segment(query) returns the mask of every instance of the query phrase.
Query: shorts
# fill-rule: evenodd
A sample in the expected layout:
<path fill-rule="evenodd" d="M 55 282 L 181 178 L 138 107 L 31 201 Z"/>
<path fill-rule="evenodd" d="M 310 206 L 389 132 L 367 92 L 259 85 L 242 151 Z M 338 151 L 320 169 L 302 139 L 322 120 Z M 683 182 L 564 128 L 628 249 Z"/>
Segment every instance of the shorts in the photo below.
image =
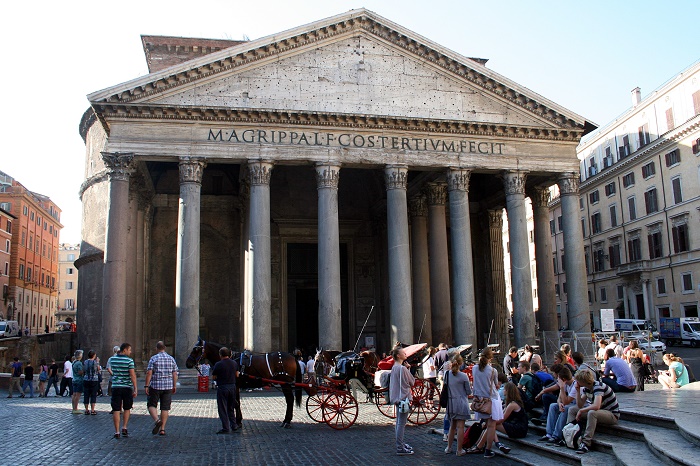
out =
<path fill-rule="evenodd" d="M 112 394 L 111 403 L 112 411 L 120 412 L 122 408 L 125 410 L 130 410 L 133 405 L 133 393 L 132 388 L 126 387 L 112 387 Z"/>
<path fill-rule="evenodd" d="M 73 392 L 76 393 L 83 393 L 84 391 L 83 384 L 83 380 L 77 381 L 74 378 L 73 381 Z"/>
<path fill-rule="evenodd" d="M 147 402 L 147 407 L 153 407 L 157 408 L 159 402 L 161 411 L 169 411 L 171 407 L 172 393 L 172 389 L 163 390 L 159 390 L 155 389 L 149 387 L 149 392 Z"/>

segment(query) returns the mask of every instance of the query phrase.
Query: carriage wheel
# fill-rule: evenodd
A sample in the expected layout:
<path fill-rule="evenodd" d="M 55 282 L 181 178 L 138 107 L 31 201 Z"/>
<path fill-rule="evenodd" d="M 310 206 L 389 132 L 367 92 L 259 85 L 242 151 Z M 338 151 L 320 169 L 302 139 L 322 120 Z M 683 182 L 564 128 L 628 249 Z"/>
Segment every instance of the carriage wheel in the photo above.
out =
<path fill-rule="evenodd" d="M 375 403 L 380 413 L 389 418 L 396 419 L 395 406 L 388 402 L 388 389 L 385 389 L 381 391 L 374 391 Z"/>
<path fill-rule="evenodd" d="M 430 423 L 437 417 L 440 411 L 440 407 L 439 402 L 440 392 L 436 385 L 430 381 L 425 379 L 416 379 L 416 383 L 412 389 L 412 394 L 413 398 L 411 408 L 408 419 L 412 424 L 423 425 Z"/>
<path fill-rule="evenodd" d="M 319 390 L 316 395 L 309 395 L 306 402 L 306 407 L 307 413 L 311 419 L 317 422 L 324 422 L 323 416 L 324 417 L 323 413 L 326 408 L 325 404 L 328 396 L 327 392 Z"/>
<path fill-rule="evenodd" d="M 325 401 L 322 412 L 323 416 L 323 421 L 332 428 L 338 430 L 343 430 L 348 428 L 353 425 L 359 413 L 358 404 L 354 397 L 348 393 L 339 392 L 337 393 L 329 393 Z"/>

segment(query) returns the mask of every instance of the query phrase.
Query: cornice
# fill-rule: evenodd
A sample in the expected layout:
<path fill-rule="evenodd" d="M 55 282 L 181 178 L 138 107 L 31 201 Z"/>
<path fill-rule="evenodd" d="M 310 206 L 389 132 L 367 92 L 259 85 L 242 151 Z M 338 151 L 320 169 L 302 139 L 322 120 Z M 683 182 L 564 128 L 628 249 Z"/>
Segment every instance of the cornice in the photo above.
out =
<path fill-rule="evenodd" d="M 514 126 L 503 124 L 484 123 L 453 120 L 413 118 L 360 114 L 334 113 L 329 112 L 219 107 L 178 107 L 173 105 L 105 103 L 92 105 L 103 120 L 118 119 L 195 121 L 237 123 L 250 123 L 263 124 L 370 129 L 404 131 L 420 131 L 430 133 L 462 135 L 517 139 L 578 142 L 582 134 L 582 130 L 574 129 L 550 129 Z"/>
<path fill-rule="evenodd" d="M 77 269 L 79 269 L 86 264 L 98 261 L 102 262 L 104 258 L 104 251 L 95 250 L 85 254 L 81 254 L 79 258 L 74 261 L 74 264 Z"/>
<path fill-rule="evenodd" d="M 141 78 L 107 90 L 91 94 L 89 98 L 95 103 L 129 103 L 173 90 L 177 87 L 203 80 L 257 62 L 278 58 L 281 54 L 300 48 L 318 46 L 319 42 L 341 35 L 351 35 L 361 31 L 379 38 L 415 56 L 467 81 L 480 88 L 559 127 L 583 132 L 587 122 L 581 117 L 572 113 L 565 115 L 566 109 L 554 109 L 557 105 L 536 94 L 528 95 L 525 88 L 521 88 L 475 61 L 458 55 L 366 10 L 360 10 L 350 15 L 343 15 L 297 29 L 233 47 L 219 53 L 167 69 L 160 73 Z M 573 119 L 580 118 L 580 123 Z"/>

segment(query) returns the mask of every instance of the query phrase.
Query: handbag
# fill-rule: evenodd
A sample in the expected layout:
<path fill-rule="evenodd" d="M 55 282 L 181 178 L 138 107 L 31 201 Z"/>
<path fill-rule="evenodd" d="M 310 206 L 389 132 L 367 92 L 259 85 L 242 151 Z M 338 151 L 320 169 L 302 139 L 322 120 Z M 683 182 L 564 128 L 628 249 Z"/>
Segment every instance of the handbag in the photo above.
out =
<path fill-rule="evenodd" d="M 491 398 L 485 397 L 474 396 L 471 407 L 472 411 L 483 414 L 487 414 L 490 415 L 492 410 L 492 402 Z"/>
<path fill-rule="evenodd" d="M 407 397 L 406 399 L 402 400 L 398 403 L 398 411 L 401 413 L 406 413 L 410 412 L 411 402 L 409 398 Z"/>
<path fill-rule="evenodd" d="M 42 371 L 39 375 L 39 381 L 47 381 L 48 379 L 47 373 L 44 371 Z"/>
<path fill-rule="evenodd" d="M 449 396 L 447 382 L 449 376 L 449 372 L 446 376 L 445 381 L 442 392 L 440 392 L 440 407 L 443 408 L 447 408 L 448 406 Z"/>

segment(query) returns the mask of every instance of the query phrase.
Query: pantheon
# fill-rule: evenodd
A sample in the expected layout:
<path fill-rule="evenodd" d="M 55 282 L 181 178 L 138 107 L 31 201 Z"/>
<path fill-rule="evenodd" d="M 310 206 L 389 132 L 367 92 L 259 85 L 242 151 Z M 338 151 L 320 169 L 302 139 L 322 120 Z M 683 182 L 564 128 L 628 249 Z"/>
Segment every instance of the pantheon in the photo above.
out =
<path fill-rule="evenodd" d="M 570 329 L 587 331 L 590 325 L 578 195 L 579 167 L 575 146 L 596 125 L 486 67 L 486 59 L 465 57 L 370 11 L 359 9 L 252 41 L 141 36 L 150 74 L 87 95 L 90 105 L 79 125 L 86 146 L 85 179 L 80 190 L 83 213 L 79 292 L 79 344 L 110 356 L 113 345 L 129 341 L 140 363 L 159 339 L 167 341 L 181 363 L 198 337 L 260 352 L 319 347 L 342 350 L 373 346 L 385 352 L 397 341 L 480 345 L 508 338 L 502 222 L 504 208 L 507 215 L 514 309 L 512 317 L 515 345 L 535 342 L 535 329 L 557 330 L 548 209 L 550 186 L 558 184 L 563 214 Z M 525 205 L 525 197 L 532 199 L 540 309 L 534 314 Z"/>

